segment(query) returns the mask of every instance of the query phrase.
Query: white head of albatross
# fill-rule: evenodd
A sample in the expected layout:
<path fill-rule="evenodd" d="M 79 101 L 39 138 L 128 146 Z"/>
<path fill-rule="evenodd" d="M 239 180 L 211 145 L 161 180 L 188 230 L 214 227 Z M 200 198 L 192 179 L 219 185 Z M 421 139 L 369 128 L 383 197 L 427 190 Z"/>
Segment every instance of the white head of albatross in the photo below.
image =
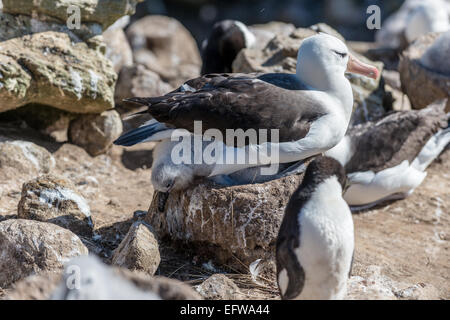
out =
<path fill-rule="evenodd" d="M 338 98 L 344 110 L 350 115 L 353 104 L 353 92 L 349 81 L 345 76 L 345 72 L 366 76 L 375 79 L 379 77 L 379 72 L 376 67 L 363 63 L 350 53 L 347 47 L 342 41 L 335 37 L 321 32 L 320 34 L 306 38 L 302 43 L 298 52 L 296 74 L 300 81 L 312 89 L 324 92 Z"/>
<path fill-rule="evenodd" d="M 300 47 L 298 52 L 296 73 L 300 80 L 311 87 L 323 91 L 328 91 L 335 88 L 340 85 L 346 72 L 360 74 L 374 79 L 378 78 L 379 73 L 378 69 L 373 66 L 364 63 L 355 58 L 349 51 L 347 47 L 342 41 L 337 38 L 327 34 L 322 33 L 305 39 Z"/>

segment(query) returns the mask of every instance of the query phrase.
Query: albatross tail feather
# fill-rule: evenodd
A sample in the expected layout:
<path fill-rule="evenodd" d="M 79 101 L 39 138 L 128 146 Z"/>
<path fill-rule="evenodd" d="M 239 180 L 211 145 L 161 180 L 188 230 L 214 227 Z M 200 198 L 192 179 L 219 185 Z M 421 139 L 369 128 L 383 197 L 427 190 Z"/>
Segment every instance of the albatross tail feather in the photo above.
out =
<path fill-rule="evenodd" d="M 136 104 L 149 107 L 153 105 L 161 102 L 167 99 L 167 96 L 160 96 L 156 97 L 137 97 L 127 98 L 122 101 L 132 103 Z"/>
<path fill-rule="evenodd" d="M 151 141 L 157 141 L 169 136 L 173 129 L 169 128 L 162 123 L 158 122 L 153 119 L 138 128 L 132 130 L 127 132 L 119 137 L 114 143 L 116 145 L 128 146 L 132 146 L 139 143 Z M 166 134 L 157 134 L 165 131 Z"/>
<path fill-rule="evenodd" d="M 148 106 L 149 105 L 148 100 L 148 98 L 134 97 L 130 98 L 123 99 L 124 102 L 136 103 L 135 104 Z"/>

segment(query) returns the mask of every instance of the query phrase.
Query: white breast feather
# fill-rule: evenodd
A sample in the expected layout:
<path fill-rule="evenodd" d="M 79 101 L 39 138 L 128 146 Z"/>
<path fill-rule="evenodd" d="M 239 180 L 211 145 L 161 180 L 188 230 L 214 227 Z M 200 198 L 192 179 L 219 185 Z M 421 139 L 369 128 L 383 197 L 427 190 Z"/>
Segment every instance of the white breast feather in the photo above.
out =
<path fill-rule="evenodd" d="M 354 239 L 353 222 L 350 210 L 348 206 L 341 196 L 342 189 L 336 177 L 331 177 L 320 184 L 299 215 L 300 231 L 300 247 L 295 251 L 305 273 L 305 282 L 303 290 L 297 299 L 343 299 L 346 294 L 346 285 L 354 248 Z"/>

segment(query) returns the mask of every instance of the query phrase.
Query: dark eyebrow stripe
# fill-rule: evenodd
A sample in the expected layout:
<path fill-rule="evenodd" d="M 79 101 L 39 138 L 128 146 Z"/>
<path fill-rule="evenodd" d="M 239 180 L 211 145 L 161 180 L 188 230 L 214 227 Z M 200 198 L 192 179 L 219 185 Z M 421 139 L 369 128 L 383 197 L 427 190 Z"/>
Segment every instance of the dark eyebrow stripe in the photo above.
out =
<path fill-rule="evenodd" d="M 335 50 L 332 51 L 334 52 L 342 57 L 348 56 L 347 55 L 347 53 L 342 53 Z"/>

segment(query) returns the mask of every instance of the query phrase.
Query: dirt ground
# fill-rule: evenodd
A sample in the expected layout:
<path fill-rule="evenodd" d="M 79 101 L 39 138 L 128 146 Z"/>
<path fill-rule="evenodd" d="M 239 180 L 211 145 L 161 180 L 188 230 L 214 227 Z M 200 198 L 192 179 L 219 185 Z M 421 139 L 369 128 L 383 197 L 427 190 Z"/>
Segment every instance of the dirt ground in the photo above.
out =
<path fill-rule="evenodd" d="M 353 272 L 349 287 L 349 299 L 397 299 L 426 298 L 450 299 L 450 253 L 449 249 L 450 229 L 450 152 L 448 148 L 436 162 L 431 165 L 424 183 L 408 199 L 394 202 L 374 209 L 354 214 L 356 245 Z M 9 129 L 4 126 L 0 130 L 0 136 L 35 142 L 50 151 L 56 159 L 56 167 L 51 173 L 72 180 L 88 201 L 100 240 L 82 239 L 91 251 L 97 253 L 107 262 L 113 249 L 117 247 L 133 221 L 142 217 L 152 201 L 153 190 L 150 180 L 153 143 L 132 148 L 113 147 L 107 154 L 93 158 L 80 148 L 73 145 L 52 142 L 30 130 Z M 196 286 L 213 273 L 227 270 L 212 266 L 194 254 L 176 251 L 170 244 L 162 243 L 161 248 L 162 261 L 157 274 L 177 278 Z M 16 215 L 22 184 L 36 176 L 26 172 L 21 172 L 3 168 L 0 172 L 0 221 Z M 264 280 L 252 281 L 249 275 L 230 272 L 229 276 L 240 288 L 239 299 L 278 299 L 278 292 L 273 278 Z"/>

